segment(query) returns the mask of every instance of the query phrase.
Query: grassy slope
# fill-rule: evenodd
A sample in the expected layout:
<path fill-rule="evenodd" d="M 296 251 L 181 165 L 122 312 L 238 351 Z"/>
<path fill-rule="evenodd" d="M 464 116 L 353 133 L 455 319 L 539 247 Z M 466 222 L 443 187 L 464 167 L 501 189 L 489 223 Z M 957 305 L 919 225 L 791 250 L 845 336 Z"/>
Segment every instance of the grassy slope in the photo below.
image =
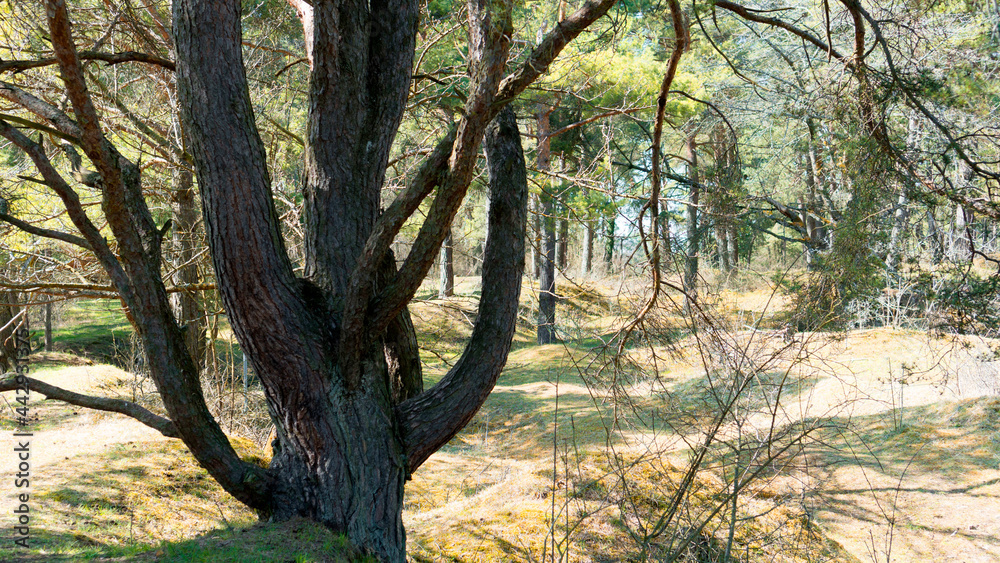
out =
<path fill-rule="evenodd" d="M 411 556 L 415 561 L 533 561 L 564 553 L 573 561 L 617 561 L 637 556 L 617 506 L 625 501 L 657 511 L 669 492 L 669 480 L 677 478 L 683 455 L 666 463 L 650 463 L 634 445 L 621 444 L 621 458 L 633 462 L 628 474 L 635 483 L 627 499 L 618 490 L 604 450 L 613 413 L 605 392 L 589 389 L 580 373 L 596 359 L 594 339 L 544 347 L 530 346 L 531 332 L 527 321 L 515 339 L 515 346 L 498 387 L 468 428 L 426 464 L 408 485 L 405 513 Z M 41 483 L 35 500 L 38 560 L 109 558 L 152 561 L 337 561 L 330 553 L 349 552 L 337 537 L 303 523 L 250 527 L 254 517 L 222 492 L 178 445 L 146 434 L 130 443 L 92 444 L 39 468 Z M 995 467 L 1000 449 L 983 437 L 996 430 L 989 404 L 979 400 L 955 407 L 906 406 L 903 419 L 922 422 L 888 429 L 885 410 L 872 409 L 854 436 L 882 446 L 870 467 L 892 458 L 898 474 L 907 448 L 948 437 L 962 441 L 963 471 Z M 779 502 L 789 494 L 777 480 L 757 486 L 742 509 L 766 515 L 741 528 L 737 536 L 755 561 L 850 561 L 850 557 L 828 540 L 794 503 Z M 437 380 L 457 358 L 475 312 L 473 300 L 458 298 L 446 303 L 417 303 L 412 310 L 423 341 L 433 343 L 424 356 L 429 384 Z M 98 350 L 95 356 L 108 355 L 107 331 L 123 332 L 121 315 L 89 305 L 56 337 L 69 349 Z M 611 333 L 617 321 L 612 304 L 592 288 L 574 288 L 571 300 L 561 303 L 560 317 L 570 320 L 571 334 Z M 51 431 L 90 432 L 108 419 L 81 414 L 61 405 L 39 404 L 40 423 Z M 692 397 L 698 393 L 697 369 L 680 361 L 664 365 L 672 373 L 675 396 Z M 934 473 L 934 455 L 945 456 L 953 449 L 920 447 L 921 454 L 907 464 Z M 989 426 L 976 434 L 949 423 L 957 414 Z M 250 442 L 243 441 L 245 455 L 266 456 Z M 534 313 L 527 298 L 521 314 L 528 322 Z M 846 489 L 839 483 L 824 490 L 832 497 Z M 796 391 L 803 396 L 815 392 L 815 381 Z M 846 451 L 848 438 L 830 435 L 829 440 L 844 440 L 835 451 Z M 650 429 L 639 423 L 634 435 L 647 435 Z M 756 305 L 741 303 L 733 309 L 752 310 Z M 6 545 L 0 547 L 0 561 L 7 560 Z M 705 476 L 704 489 L 718 485 Z M 837 502 L 848 503 L 851 495 L 841 494 Z M 107 373 L 99 378 L 113 381 L 118 375 Z M 57 379 L 71 372 L 52 372 Z"/>

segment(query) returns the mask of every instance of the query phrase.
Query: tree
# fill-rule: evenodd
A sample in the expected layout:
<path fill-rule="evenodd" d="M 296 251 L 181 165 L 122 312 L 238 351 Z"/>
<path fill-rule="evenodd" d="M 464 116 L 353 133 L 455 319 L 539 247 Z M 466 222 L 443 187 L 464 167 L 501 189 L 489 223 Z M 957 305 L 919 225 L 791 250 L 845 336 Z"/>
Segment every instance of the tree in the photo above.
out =
<path fill-rule="evenodd" d="M 469 421 L 486 398 L 506 360 L 515 324 L 524 252 L 526 182 L 516 122 L 507 105 L 544 72 L 563 48 L 612 6 L 613 0 L 589 1 L 549 32 L 506 78 L 512 3 L 469 0 L 469 88 L 461 121 L 434 149 L 410 185 L 382 211 L 380 198 L 388 160 L 410 89 L 419 2 L 293 2 L 302 21 L 311 69 L 304 186 L 304 275 L 297 277 L 286 251 L 271 189 L 266 153 L 255 122 L 241 50 L 240 1 L 180 0 L 173 4 L 174 62 L 183 129 L 195 170 L 219 291 L 235 333 L 263 385 L 277 429 L 276 453 L 268 469 L 241 460 L 205 404 L 196 367 L 168 300 L 161 274 L 161 249 L 168 227 L 157 223 L 143 194 L 141 168 L 108 135 L 92 99 L 81 60 L 92 55 L 79 49 L 64 0 L 45 2 L 50 41 L 72 115 L 34 98 L 23 98 L 22 108 L 46 124 L 28 123 L 29 128 L 47 128 L 81 149 L 97 171 L 105 232 L 86 213 L 76 189 L 67 181 L 44 147 L 17 128 L 25 123 L 0 117 L 0 134 L 29 157 L 48 188 L 60 198 L 77 233 L 32 227 L 33 233 L 87 249 L 95 255 L 127 308 L 168 416 L 163 418 L 133 403 L 73 395 L 34 380 L 28 383 L 34 391 L 80 405 L 125 413 L 185 443 L 199 463 L 230 493 L 268 519 L 308 517 L 345 534 L 359 547 L 385 561 L 404 561 L 405 537 L 401 517 L 404 480 Z M 483 136 L 491 173 L 490 237 L 486 244 L 479 315 L 463 356 L 436 386 L 422 391 L 415 334 L 405 307 L 430 269 L 471 180 Z M 430 211 L 399 270 L 388 248 L 405 222 L 427 198 Z M 150 62 L 138 54 L 124 54 L 121 60 Z"/>

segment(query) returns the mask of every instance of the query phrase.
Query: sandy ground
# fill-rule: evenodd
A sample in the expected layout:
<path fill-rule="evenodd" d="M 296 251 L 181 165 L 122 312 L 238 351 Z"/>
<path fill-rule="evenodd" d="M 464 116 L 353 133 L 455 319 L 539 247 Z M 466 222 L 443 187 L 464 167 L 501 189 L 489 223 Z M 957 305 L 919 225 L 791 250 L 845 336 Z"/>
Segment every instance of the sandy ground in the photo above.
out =
<path fill-rule="evenodd" d="M 159 441 L 168 440 L 158 432 L 122 415 L 101 413 L 84 409 L 72 409 L 70 415 L 64 418 L 65 409 L 39 408 L 35 405 L 30 412 L 39 417 L 39 421 L 44 427 L 46 415 L 59 415 L 60 419 L 57 425 L 44 428 L 35 432 L 30 444 L 31 468 L 30 490 L 38 492 L 60 486 L 67 477 L 63 471 L 45 471 L 50 466 L 83 453 L 95 453 L 105 450 L 109 445 L 122 443 Z M 100 388 L 103 383 L 129 377 L 127 373 L 107 365 L 91 366 L 84 365 L 34 372 L 30 376 L 48 383 L 81 393 L 104 395 Z M 5 452 L 0 461 L 0 483 L 5 484 L 0 503 L 0 514 L 9 515 L 13 508 L 15 488 L 13 487 L 18 461 L 12 453 L 17 440 L 12 431 L 3 431 L 0 443 L 0 452 Z M 1 394 L 6 400 L 2 405 L 13 404 L 15 393 L 7 392 Z M 32 394 L 31 401 L 41 400 L 41 395 Z"/>
<path fill-rule="evenodd" d="M 812 458 L 816 466 L 806 478 L 806 502 L 821 529 L 863 562 L 944 562 L 983 563 L 1000 561 L 1000 381 L 996 362 L 990 360 L 988 343 L 972 339 L 940 339 L 916 332 L 875 329 L 853 332 L 846 338 L 834 340 L 802 335 L 805 362 L 791 370 L 812 381 L 788 404 L 788 419 L 823 416 L 851 423 L 851 431 Z"/>
<path fill-rule="evenodd" d="M 806 485 L 805 503 L 815 524 L 864 563 L 951 561 L 969 563 L 1000 562 L 1000 392 L 999 364 L 983 359 L 989 348 L 981 341 L 960 342 L 931 338 L 921 333 L 880 329 L 854 332 L 845 338 L 834 339 L 796 334 L 800 361 L 787 373 L 806 382 L 782 412 L 789 421 L 808 416 L 833 417 L 859 425 L 856 433 L 813 457 L 813 467 L 798 480 Z M 166 440 L 155 431 L 122 416 L 97 414 L 80 409 L 51 428 L 37 432 L 32 441 L 32 489 L 42 490 L 72 477 L 61 471 L 46 472 L 46 467 L 80 454 L 100 452 L 111 444 Z M 98 393 L 101 383 L 127 374 L 106 366 L 77 366 L 33 374 L 51 383 L 80 392 Z M 0 452 L 0 482 L 7 483 L 0 507 L 0 514 L 10 515 L 16 459 L 11 455 L 15 439 L 5 430 Z M 444 525 L 434 510 L 410 518 L 412 523 L 433 530 Z M 671 368 L 672 377 L 681 382 L 696 374 L 697 367 L 685 369 L 679 364 Z M 529 468 L 512 461 L 501 469 L 530 476 Z M 537 383 L 516 388 L 545 394 Z M 516 498 L 514 491 L 498 490 L 501 498 Z M 447 455 L 441 453 L 432 463 L 447 463 Z M 560 390 L 584 393 L 585 388 Z M 13 393 L 2 394 L 11 402 Z"/>

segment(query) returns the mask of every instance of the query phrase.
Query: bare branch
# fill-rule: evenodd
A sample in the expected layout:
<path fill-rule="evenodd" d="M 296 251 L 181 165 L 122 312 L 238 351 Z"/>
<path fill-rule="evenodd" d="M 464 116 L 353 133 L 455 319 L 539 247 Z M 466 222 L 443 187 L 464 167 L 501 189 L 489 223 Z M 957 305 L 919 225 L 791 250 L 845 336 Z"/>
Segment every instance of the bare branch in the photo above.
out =
<path fill-rule="evenodd" d="M 170 71 L 175 71 L 175 64 L 170 60 L 140 52 L 129 51 L 117 53 L 104 53 L 93 51 L 81 51 L 78 56 L 82 60 L 94 60 L 106 62 L 110 65 L 132 62 L 145 63 L 161 67 Z M 58 59 L 53 57 L 35 60 L 0 61 L 0 73 L 7 72 L 19 73 L 26 70 L 58 64 Z"/>
<path fill-rule="evenodd" d="M 88 292 L 102 292 L 117 295 L 118 291 L 116 287 L 108 285 L 65 283 L 55 282 L 33 283 L 23 283 L 19 284 L 0 281 L 0 288 L 37 293 L 46 293 L 50 290 L 59 290 L 77 292 L 83 291 Z M 164 288 L 167 293 L 189 292 L 200 291 L 210 291 L 218 289 L 215 284 L 180 284 Z"/>
<path fill-rule="evenodd" d="M 820 38 L 805 30 L 796 27 L 784 21 L 777 18 L 762 16 L 755 11 L 738 4 L 725 0 L 716 0 L 714 5 L 734 13 L 747 20 L 765 24 L 780 28 L 790 32 L 820 49 L 831 56 L 841 61 L 846 62 L 845 57 L 830 45 L 823 42 Z"/>
<path fill-rule="evenodd" d="M 82 136 L 82 132 L 78 124 L 56 107 L 26 92 L 13 84 L 0 81 L 0 96 L 19 105 L 37 116 L 50 122 L 64 135 L 73 142 L 79 143 Z M 26 126 L 31 123 L 25 121 Z"/>
<path fill-rule="evenodd" d="M 49 187 L 61 198 L 70 218 L 81 233 L 110 276 L 125 297 L 130 291 L 129 281 L 117 258 L 98 229 L 89 218 L 82 206 L 78 195 L 54 167 L 41 146 L 28 138 L 19 131 L 0 119 L 0 136 L 5 137 L 29 156 Z"/>
<path fill-rule="evenodd" d="M 23 127 L 52 135 L 64 140 L 75 143 L 79 143 L 79 139 L 66 134 L 56 129 L 16 116 L 0 113 L 0 119 L 19 125 Z"/>
<path fill-rule="evenodd" d="M 678 0 L 667 0 L 670 7 L 675 37 L 675 44 L 662 81 L 657 103 L 657 108 L 654 127 L 651 161 L 652 165 L 650 198 L 641 209 L 637 223 L 641 232 L 643 228 L 643 216 L 648 210 L 651 220 L 651 231 L 652 249 L 647 248 L 647 237 L 642 236 L 642 243 L 649 256 L 653 279 L 653 291 L 646 303 L 633 320 L 623 329 L 618 350 L 619 357 L 623 352 L 624 348 L 630 334 L 644 319 L 652 309 L 658 298 L 661 285 L 661 276 L 659 222 L 659 199 L 661 188 L 661 148 L 663 125 L 665 118 L 666 103 L 681 57 L 690 45 L 690 36 Z"/>
<path fill-rule="evenodd" d="M 100 124 L 100 120 L 88 90 L 73 37 L 67 8 L 64 0 L 47 0 L 46 5 L 46 13 L 53 47 L 58 60 L 62 78 L 81 129 L 82 147 L 101 175 L 106 187 L 115 187 L 122 183 L 121 170 L 113 157 L 110 145 L 106 141 Z"/>
<path fill-rule="evenodd" d="M 108 412 L 114 412 L 126 415 L 156 430 L 165 436 L 172 438 L 180 437 L 174 424 L 171 420 L 157 415 L 137 404 L 125 400 L 90 396 L 63 389 L 32 378 L 9 374 L 5 374 L 0 381 L 0 392 L 22 389 L 26 386 L 30 390 L 41 394 L 50 399 L 54 399 L 78 406 Z M 19 381 L 23 377 L 24 382 Z"/>
<path fill-rule="evenodd" d="M 0 221 L 3 221 L 27 233 L 47 238 L 58 240 L 79 246 L 88 250 L 93 250 L 90 244 L 83 238 L 67 233 L 38 227 L 9 215 L 0 213 Z"/>
<path fill-rule="evenodd" d="M 539 77 L 546 72 L 551 64 L 566 45 L 574 39 L 595 21 L 604 15 L 615 4 L 616 0 L 601 0 L 588 2 L 563 21 L 558 22 L 556 26 L 531 53 L 520 69 L 502 81 L 496 103 L 502 107 L 522 92 Z"/>

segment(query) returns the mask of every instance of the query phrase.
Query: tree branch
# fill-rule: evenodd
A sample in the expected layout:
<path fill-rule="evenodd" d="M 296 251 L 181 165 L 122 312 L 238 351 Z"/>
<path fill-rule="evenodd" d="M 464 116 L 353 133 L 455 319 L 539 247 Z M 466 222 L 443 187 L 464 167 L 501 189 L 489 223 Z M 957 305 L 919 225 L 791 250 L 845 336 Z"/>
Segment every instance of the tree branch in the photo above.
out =
<path fill-rule="evenodd" d="M 411 298 L 433 264 L 438 251 L 463 200 L 473 175 L 478 150 L 486 128 L 493 118 L 496 96 L 508 55 L 512 30 L 511 2 L 493 3 L 486 0 L 469 0 L 467 4 L 470 24 L 470 61 L 469 66 L 472 82 L 463 117 L 459 124 L 447 174 L 440 185 L 436 196 L 406 259 L 395 279 L 379 293 L 369 325 L 371 333 L 379 333 L 397 315 Z"/>
<path fill-rule="evenodd" d="M 137 404 L 125 400 L 90 396 L 63 389 L 32 378 L 24 377 L 29 389 L 46 396 L 46 398 L 59 400 L 77 406 L 108 412 L 116 412 L 130 417 L 156 430 L 167 437 L 174 438 L 180 437 L 174 424 L 171 420 L 157 415 Z M 18 374 L 4 374 L 0 380 L 0 392 L 24 388 L 24 383 L 18 382 Z"/>
<path fill-rule="evenodd" d="M 686 23 L 678 0 L 668 0 L 671 12 L 675 41 L 674 47 L 661 83 L 661 87 L 657 100 L 657 108 L 654 125 L 653 141 L 651 149 L 651 190 L 649 198 L 640 211 L 637 223 L 641 234 L 643 229 L 643 216 L 649 211 L 651 227 L 651 251 L 647 246 L 647 237 L 642 236 L 642 244 L 650 258 L 652 273 L 653 290 L 648 300 L 632 321 L 623 329 L 617 353 L 621 355 L 632 331 L 642 323 L 657 301 L 661 285 L 660 241 L 659 230 L 659 197 L 661 189 L 661 145 L 666 103 L 681 57 L 690 44 L 690 38 Z"/>
<path fill-rule="evenodd" d="M 548 68 L 565 46 L 574 39 L 595 21 L 604 15 L 615 4 L 616 0 L 600 0 L 586 2 L 581 8 L 564 20 L 557 23 L 556 27 L 534 48 L 523 65 L 515 73 L 503 79 L 496 102 L 499 106 L 496 111 L 511 101 L 539 77 L 546 72 Z"/>
<path fill-rule="evenodd" d="M 2 120 L 0 120 L 0 136 L 5 137 L 29 156 L 47 184 L 61 199 L 70 219 L 81 233 L 115 284 L 123 294 L 123 298 L 130 298 L 128 279 L 117 258 L 98 229 L 87 215 L 81 204 L 79 196 L 53 166 L 42 147 Z"/>
<path fill-rule="evenodd" d="M 78 56 L 82 60 L 94 60 L 106 62 L 110 65 L 133 62 L 145 63 L 161 67 L 170 71 L 175 71 L 175 64 L 170 60 L 140 52 L 130 51 L 115 53 L 104 53 L 93 51 L 81 51 Z M 26 70 L 54 65 L 60 63 L 56 57 L 33 60 L 0 61 L 0 73 L 7 72 L 19 73 Z"/>
<path fill-rule="evenodd" d="M 58 240 L 79 246 L 88 250 L 93 250 L 90 244 L 84 239 L 75 235 L 58 231 L 38 227 L 9 215 L 0 213 L 0 221 L 4 221 L 21 230 L 27 233 L 47 238 Z"/>
<path fill-rule="evenodd" d="M 0 281 L 0 288 L 27 292 L 44 293 L 48 290 L 56 289 L 66 291 L 104 292 L 118 294 L 117 288 L 111 285 L 83 284 L 52 282 L 34 284 L 26 283 L 17 284 Z M 191 292 L 196 291 L 211 291 L 217 289 L 216 284 L 182 284 L 164 288 L 167 293 Z"/>
<path fill-rule="evenodd" d="M 82 132 L 78 124 L 67 116 L 64 112 L 12 84 L 0 81 L 0 95 L 24 108 L 30 112 L 48 121 L 70 141 L 78 144 L 81 142 Z M 32 125 L 25 120 L 23 123 L 26 127 Z"/>
<path fill-rule="evenodd" d="M 518 303 L 524 266 L 525 236 L 527 212 L 527 183 L 525 162 L 513 110 L 508 107 L 504 110 L 490 129 L 485 141 L 490 173 L 490 198 L 489 231 L 483 263 L 482 293 L 477 321 L 463 355 L 442 380 L 431 389 L 398 405 L 397 410 L 409 471 L 413 472 L 434 452 L 461 430 L 479 409 L 492 389 L 505 364 L 516 325 Z"/>
<path fill-rule="evenodd" d="M 99 117 L 89 94 L 72 35 L 67 7 L 63 0 L 46 0 L 46 12 L 53 48 L 60 67 L 61 75 L 80 127 L 82 147 L 101 175 L 106 187 L 116 186 L 122 183 L 121 170 L 112 155 L 101 128 Z"/>
<path fill-rule="evenodd" d="M 738 15 L 747 20 L 765 24 L 783 29 L 812 44 L 829 55 L 843 62 L 846 62 L 845 57 L 830 45 L 824 42 L 818 37 L 807 31 L 796 27 L 784 21 L 777 18 L 762 16 L 743 6 L 726 0 L 716 0 L 714 6 L 727 10 Z"/>

